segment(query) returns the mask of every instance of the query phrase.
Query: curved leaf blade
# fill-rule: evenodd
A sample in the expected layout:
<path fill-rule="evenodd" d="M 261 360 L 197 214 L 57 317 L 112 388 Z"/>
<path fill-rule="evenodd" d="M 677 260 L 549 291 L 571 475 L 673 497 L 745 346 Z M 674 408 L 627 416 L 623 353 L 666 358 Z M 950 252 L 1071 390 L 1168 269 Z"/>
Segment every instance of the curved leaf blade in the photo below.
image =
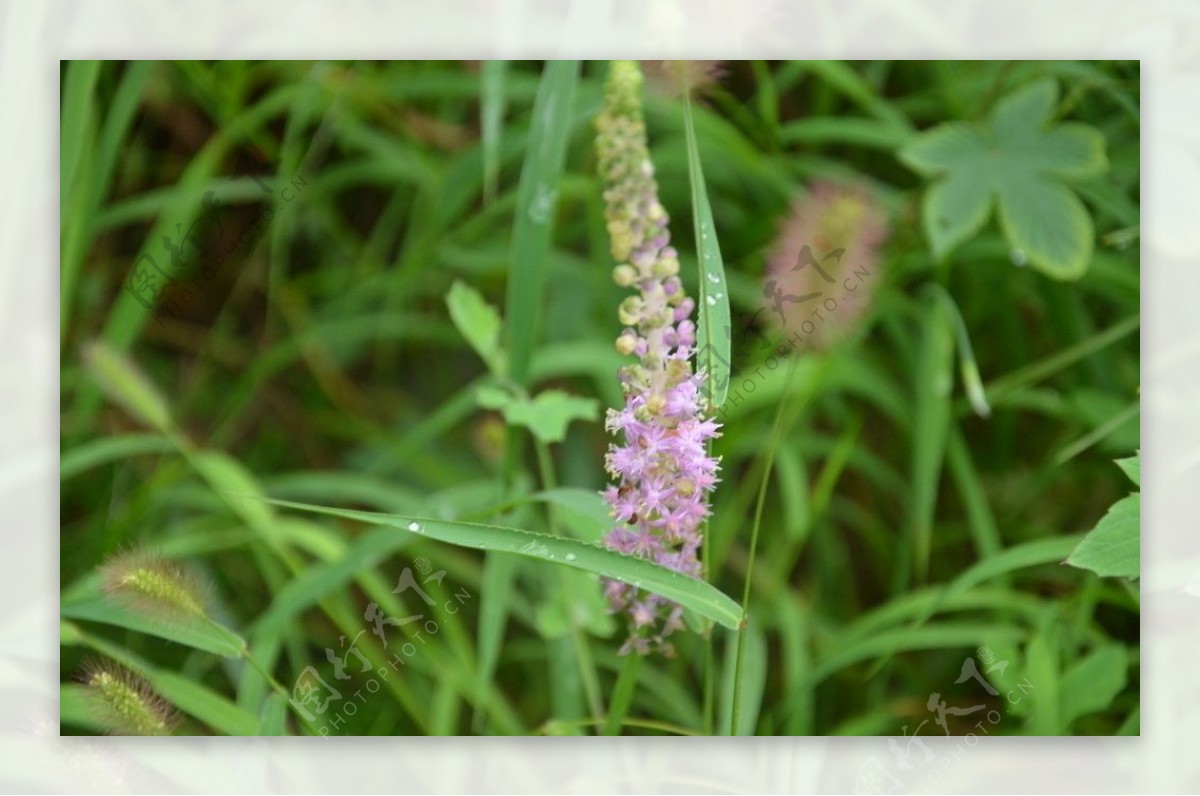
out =
<path fill-rule="evenodd" d="M 576 568 L 630 584 L 667 598 L 730 629 L 738 629 L 743 617 L 740 605 L 706 582 L 669 570 L 648 560 L 625 555 L 580 541 L 517 528 L 343 509 L 279 500 L 268 500 L 272 505 L 396 528 L 457 546 L 524 556 Z"/>
<path fill-rule="evenodd" d="M 731 315 L 722 257 L 717 238 L 711 207 L 708 199 L 693 121 L 690 100 L 685 100 L 685 123 L 696 245 L 699 267 L 697 346 L 697 369 L 707 374 L 705 384 L 710 410 L 718 409 L 725 400 L 731 375 L 730 351 L 731 347 Z"/>

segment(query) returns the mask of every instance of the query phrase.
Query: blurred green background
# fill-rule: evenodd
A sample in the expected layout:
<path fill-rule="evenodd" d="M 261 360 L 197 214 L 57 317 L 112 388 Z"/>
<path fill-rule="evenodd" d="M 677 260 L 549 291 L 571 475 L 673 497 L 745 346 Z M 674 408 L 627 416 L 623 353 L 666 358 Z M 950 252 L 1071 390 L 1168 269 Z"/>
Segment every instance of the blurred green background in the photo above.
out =
<path fill-rule="evenodd" d="M 112 660 L 134 671 L 182 714 L 181 734 L 462 734 L 593 733 L 621 669 L 622 621 L 605 615 L 595 577 L 519 559 L 505 579 L 477 551 L 355 522 L 290 511 L 245 496 L 544 529 L 547 506 L 524 499 L 545 486 L 533 448 L 506 460 L 504 420 L 474 398 L 488 372 L 451 320 L 444 297 L 459 280 L 503 310 L 512 264 L 519 177 L 540 154 L 527 146 L 543 64 L 535 62 L 64 62 L 61 79 L 61 527 L 63 732 L 105 731 L 78 679 L 86 660 Z M 1060 564 L 1132 485 L 1113 463 L 1139 449 L 1139 73 L 1135 62 L 731 62 L 695 109 L 695 127 L 733 303 L 733 391 L 764 362 L 763 271 L 788 208 L 818 180 L 868 186 L 892 228 L 879 250 L 875 299 L 846 342 L 769 372 L 724 412 L 723 479 L 712 505 L 710 580 L 729 596 L 742 594 L 751 518 L 779 403 L 788 397 L 763 518 L 750 609 L 741 732 L 764 734 L 900 734 L 902 726 L 940 735 L 928 697 L 999 712 L 991 734 L 1138 733 L 1139 609 L 1137 582 Z M 1051 247 L 1089 239 L 1082 276 L 1061 280 L 1013 246 L 1021 224 L 994 213 L 952 245 L 936 239 L 923 204 L 938 179 L 901 157 L 925 131 L 948 122 L 985 126 L 998 104 L 1043 80 L 1057 88 L 1050 115 L 1103 136 L 1104 168 L 1064 177 L 1089 226 L 1035 228 L 1060 208 L 1015 196 L 1011 209 Z M 607 63 L 584 62 L 572 103 L 552 110 L 568 123 L 565 163 L 558 185 L 531 383 L 618 406 L 617 303 L 592 138 Z M 679 633 L 677 657 L 643 662 L 622 733 L 727 732 L 735 636 Z M 207 635 L 164 641 L 163 619 L 136 619 L 99 592 L 98 567 L 130 548 L 182 563 L 204 582 L 212 616 L 247 642 L 246 655 Z M 690 192 L 681 101 L 651 89 L 645 106 L 652 155 L 688 286 L 696 286 Z M 597 421 L 575 423 L 550 451 L 560 525 L 593 539 L 607 433 Z M 364 696 L 337 724 L 304 721 L 282 701 L 310 667 L 329 683 Z M 402 634 L 417 651 L 372 688 L 356 662 L 338 679 L 328 655 L 356 637 L 374 671 L 393 659 Z M 428 610 L 439 630 L 416 640 L 419 623 L 388 625 L 389 646 L 370 632 L 369 604 L 391 618 Z M 958 365 L 967 337 L 991 416 L 973 412 Z M 421 576 L 446 571 L 426 589 L 435 605 L 392 589 L 407 567 Z M 1022 127 L 1005 156 L 1041 164 Z M 946 733 L 968 733 L 984 713 L 949 714 Z M 967 658 L 988 674 L 996 695 L 961 675 Z"/>

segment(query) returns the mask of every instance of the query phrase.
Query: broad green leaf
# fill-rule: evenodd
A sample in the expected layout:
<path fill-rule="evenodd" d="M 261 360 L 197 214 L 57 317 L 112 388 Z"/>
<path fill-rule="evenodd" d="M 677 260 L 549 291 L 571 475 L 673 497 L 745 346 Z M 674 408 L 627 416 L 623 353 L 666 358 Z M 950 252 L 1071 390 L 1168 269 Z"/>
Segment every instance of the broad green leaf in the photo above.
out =
<path fill-rule="evenodd" d="M 555 390 L 549 390 L 539 394 L 531 401 L 511 404 L 503 409 L 504 416 L 509 422 L 525 426 L 539 439 L 545 442 L 561 442 L 565 437 L 567 428 L 572 420 L 596 420 L 598 416 L 598 402 L 594 399 L 590 399 L 574 396 Z"/>
<path fill-rule="evenodd" d="M 459 281 L 455 281 L 446 297 L 446 301 L 452 321 L 496 378 L 503 378 L 507 370 L 504 353 L 500 346 L 501 319 L 495 308 L 488 304 L 479 292 Z"/>
<path fill-rule="evenodd" d="M 606 533 L 617 525 L 617 521 L 612 517 L 610 508 L 600 494 L 592 490 L 572 487 L 560 487 L 533 494 L 531 498 L 556 505 L 562 509 L 559 514 L 560 519 L 580 539 L 590 542 L 596 542 Z"/>
<path fill-rule="evenodd" d="M 1000 226 L 1019 257 L 1028 257 L 1033 264 L 1055 279 L 1070 280 L 1082 276 L 1090 260 L 1093 248 L 1094 231 L 1090 215 L 1080 199 L 1058 179 L 1036 174 L 1012 174 L 998 186 Z"/>
<path fill-rule="evenodd" d="M 610 636 L 615 631 L 615 622 L 609 611 L 609 606 L 603 595 L 601 585 L 595 576 L 583 571 L 566 571 L 560 585 L 564 593 L 560 598 L 543 602 L 536 608 L 535 619 L 539 632 L 546 638 L 558 638 L 577 630 L 582 630 L 592 635 L 602 637 Z"/>
<path fill-rule="evenodd" d="M 548 390 L 539 394 L 531 400 L 514 396 L 496 387 L 484 385 L 475 393 L 479 403 L 482 407 L 500 410 L 508 423 L 525 427 L 540 440 L 547 443 L 560 442 L 565 438 L 567 428 L 572 420 L 597 420 L 599 408 L 598 401 L 570 395 L 557 390 Z"/>
<path fill-rule="evenodd" d="M 989 193 L 979 191 L 975 175 L 956 173 L 930 187 L 923 198 L 922 213 L 924 228 L 936 258 L 940 260 L 956 246 L 975 235 L 985 223 L 992 210 L 993 198 Z"/>
<path fill-rule="evenodd" d="M 64 603 L 59 610 L 64 618 L 99 623 L 121 627 L 229 658 L 240 657 L 246 643 L 236 634 L 214 623 L 203 619 L 165 618 L 149 617 L 118 604 L 100 595 L 93 594 L 89 597 Z"/>
<path fill-rule="evenodd" d="M 1081 716 L 1106 709 L 1126 684 L 1127 653 L 1120 644 L 1108 644 L 1096 650 L 1075 664 L 1067 670 L 1061 681 L 1061 715 L 1062 729 L 1067 730 L 1075 719 Z"/>
<path fill-rule="evenodd" d="M 629 556 L 579 541 L 516 528 L 349 510 L 276 500 L 267 500 L 273 505 L 391 527 L 461 547 L 515 554 L 592 572 L 660 595 L 732 629 L 738 629 L 742 620 L 742 612 L 737 603 L 706 582 L 680 574 L 645 559 Z"/>
<path fill-rule="evenodd" d="M 1034 636 L 1026 647 L 1024 667 L 1027 678 L 1035 688 L 1028 696 L 1030 706 L 1026 728 L 1027 734 L 1048 736 L 1065 734 L 1066 727 L 1061 717 L 1060 692 L 1062 678 L 1057 627 L 1048 622 Z"/>
<path fill-rule="evenodd" d="M 685 125 L 696 247 L 699 264 L 698 299 L 698 320 L 696 336 L 697 370 L 706 374 L 705 387 L 710 411 L 719 408 L 725 400 L 731 376 L 731 325 L 728 289 L 713 216 L 707 193 L 692 116 L 691 99 L 684 99 Z"/>
<path fill-rule="evenodd" d="M 1136 486 L 1140 487 L 1140 453 L 1139 455 L 1127 458 L 1116 460 L 1116 463 L 1126 475 Z"/>
<path fill-rule="evenodd" d="M 1067 559 L 1067 563 L 1080 568 L 1088 569 L 1102 576 L 1124 577 L 1134 579 L 1140 577 L 1140 494 L 1132 494 L 1113 505 L 1095 528 L 1085 536 Z"/>
<path fill-rule="evenodd" d="M 529 365 L 537 335 L 542 304 L 545 263 L 550 246 L 559 179 L 564 162 L 580 65 L 577 60 L 546 61 L 533 107 L 526 153 L 518 189 L 505 313 L 507 323 L 510 375 L 519 384 L 526 385 Z"/>
<path fill-rule="evenodd" d="M 1087 268 L 1093 248 L 1094 228 L 1085 206 L 1061 180 L 1090 177 L 1107 169 L 1104 137 L 1092 127 L 1077 123 L 1052 124 L 1059 88 L 1051 78 L 1031 83 L 999 101 L 985 123 L 949 122 L 925 131 L 897 152 L 901 161 L 917 172 L 936 181 L 928 190 L 923 201 L 923 225 L 935 256 L 939 259 L 979 231 L 996 203 L 1001 226 L 1017 258 L 1027 259 L 1032 265 L 1057 280 L 1077 279 Z"/>

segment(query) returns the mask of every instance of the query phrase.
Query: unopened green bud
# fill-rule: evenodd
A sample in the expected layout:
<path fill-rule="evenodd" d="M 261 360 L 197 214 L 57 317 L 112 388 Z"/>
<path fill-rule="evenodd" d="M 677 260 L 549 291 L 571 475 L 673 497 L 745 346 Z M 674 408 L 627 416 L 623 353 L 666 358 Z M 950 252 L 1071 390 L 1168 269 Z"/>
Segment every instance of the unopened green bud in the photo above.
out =
<path fill-rule="evenodd" d="M 619 353 L 626 355 L 633 353 L 637 343 L 637 338 L 629 334 L 623 334 L 616 339 L 616 348 Z"/>
<path fill-rule="evenodd" d="M 631 265 L 623 264 L 615 267 L 613 271 L 614 282 L 618 285 L 623 287 L 627 287 L 633 284 L 637 277 L 637 271 Z"/>
<path fill-rule="evenodd" d="M 641 299 L 635 296 L 629 296 L 619 305 L 618 312 L 618 317 L 621 323 L 628 326 L 632 326 L 638 324 L 642 319 L 642 315 L 643 305 Z"/>

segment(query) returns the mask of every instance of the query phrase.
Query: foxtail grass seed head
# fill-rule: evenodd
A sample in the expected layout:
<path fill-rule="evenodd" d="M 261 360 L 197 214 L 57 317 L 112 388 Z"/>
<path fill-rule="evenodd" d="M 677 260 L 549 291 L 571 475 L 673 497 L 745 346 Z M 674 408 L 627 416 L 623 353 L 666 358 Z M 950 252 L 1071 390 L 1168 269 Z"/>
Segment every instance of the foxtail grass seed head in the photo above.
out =
<path fill-rule="evenodd" d="M 664 60 L 664 61 L 642 61 L 648 81 L 655 89 L 670 97 L 681 98 L 686 95 L 695 97 L 722 80 L 726 72 L 725 62 L 717 60 Z"/>
<path fill-rule="evenodd" d="M 604 190 L 605 211 L 616 267 L 613 280 L 638 291 L 621 302 L 617 315 L 624 327 L 616 343 L 619 352 L 638 356 L 638 362 L 624 366 L 618 375 L 626 397 L 623 409 L 607 411 L 606 429 L 622 436 L 625 444 L 610 444 L 605 467 L 616 482 L 603 493 L 619 524 L 604 539 L 607 548 L 638 556 L 695 578 L 700 575 L 701 526 L 709 513 L 708 496 L 717 484 L 718 461 L 707 454 L 707 441 L 719 435 L 719 425 L 708 415 L 700 389 L 704 375 L 693 373 L 691 362 L 695 344 L 694 301 L 686 296 L 680 278 L 677 252 L 669 245 L 668 215 L 659 201 L 641 110 L 642 72 L 635 61 L 615 61 L 606 85 L 604 108 L 596 120 L 598 164 Z M 631 634 L 620 652 L 672 654 L 668 636 L 683 625 L 683 608 L 665 598 L 615 580 L 605 580 L 605 593 L 612 609 L 628 614 Z"/>
<path fill-rule="evenodd" d="M 179 563 L 142 551 L 128 551 L 112 556 L 102 567 L 102 590 L 112 598 L 132 609 L 149 616 L 165 620 L 193 619 L 206 616 L 204 590 L 198 578 Z"/>
<path fill-rule="evenodd" d="M 157 694 L 143 678 L 115 664 L 106 661 L 87 664 L 82 679 L 86 689 L 89 706 L 96 720 L 112 734 L 158 736 L 170 734 L 179 721 L 179 715 L 169 703 Z"/>
<path fill-rule="evenodd" d="M 789 216 L 783 221 L 771 251 L 763 281 L 763 314 L 790 331 L 803 331 L 803 347 L 824 351 L 846 337 L 866 314 L 872 303 L 880 275 L 876 273 L 881 247 L 890 233 L 887 215 L 866 185 L 847 186 L 824 182 L 812 184 L 807 194 L 795 199 Z"/>

